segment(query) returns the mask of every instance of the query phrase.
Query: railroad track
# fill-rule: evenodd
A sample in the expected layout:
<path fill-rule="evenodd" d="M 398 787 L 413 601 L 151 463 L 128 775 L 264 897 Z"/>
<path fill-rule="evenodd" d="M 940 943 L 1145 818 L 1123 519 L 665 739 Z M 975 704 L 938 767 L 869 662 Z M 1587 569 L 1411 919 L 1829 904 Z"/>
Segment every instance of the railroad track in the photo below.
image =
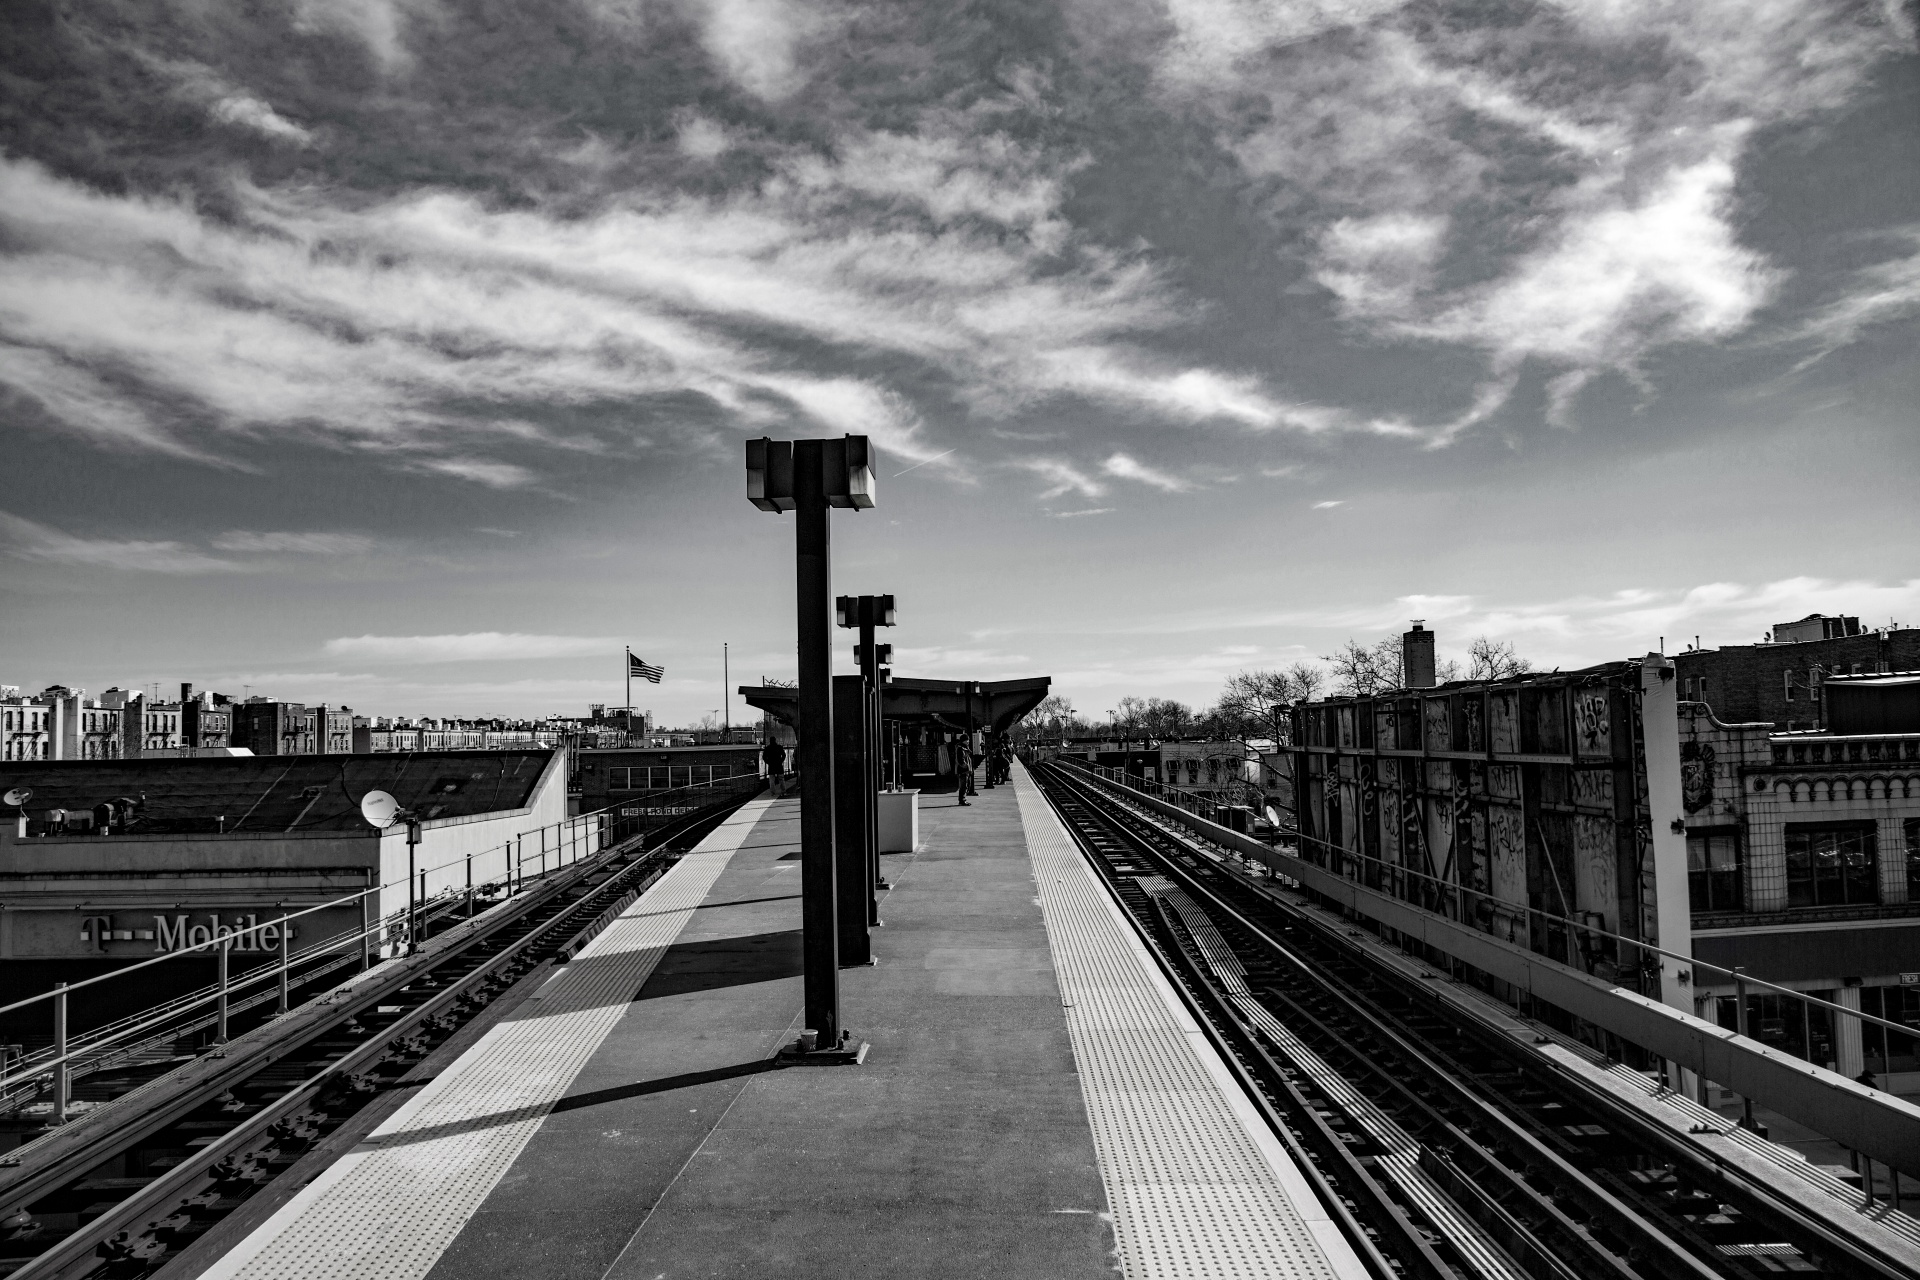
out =
<path fill-rule="evenodd" d="M 509 900 L 428 940 L 419 956 L 388 963 L 0 1159 L 0 1275 L 20 1280 L 128 1280 L 146 1276 L 185 1277 L 199 1273 L 401 1105 L 409 1093 L 459 1056 L 624 909 L 689 847 L 748 797 L 738 795 L 592 859 L 575 864 Z"/>
<path fill-rule="evenodd" d="M 1884 1280 L 1915 1275 L 1914 1264 L 1848 1232 L 1811 1204 L 1791 1202 L 1603 1093 L 1436 995 L 1437 972 L 1413 978 L 1349 943 L 1344 923 L 1304 910 L 1199 842 L 1056 764 L 1033 771 L 1044 793 L 1165 965 L 1198 1019 L 1379 1280 L 1697 1280 L 1794 1272 Z"/>

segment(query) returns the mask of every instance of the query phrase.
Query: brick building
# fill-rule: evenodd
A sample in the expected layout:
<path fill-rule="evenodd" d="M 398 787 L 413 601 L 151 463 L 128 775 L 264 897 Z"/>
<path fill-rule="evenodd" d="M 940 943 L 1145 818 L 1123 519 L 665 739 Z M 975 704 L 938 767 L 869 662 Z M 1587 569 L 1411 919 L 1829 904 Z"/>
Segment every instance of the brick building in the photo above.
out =
<path fill-rule="evenodd" d="M 308 714 L 312 722 L 312 735 L 318 751 L 325 754 L 348 754 L 354 752 L 354 718 L 351 708 L 343 706 L 329 707 L 323 704 L 310 709 Z"/>
<path fill-rule="evenodd" d="M 1872 724 L 1871 732 L 1785 731 L 1765 722 L 1729 723 L 1703 702 L 1681 703 L 1680 744 L 1694 955 L 1716 966 L 1743 966 L 1756 977 L 1920 1028 L 1920 701 L 1912 696 L 1920 676 L 1875 677 L 1829 676 L 1832 701 L 1849 717 Z M 1783 996 L 1750 996 L 1749 1022 L 1758 1039 L 1846 1074 L 1915 1071 L 1915 1039 L 1841 1020 L 1841 1026 Z M 1735 1026 L 1731 981 L 1703 969 L 1695 988 L 1705 1015 Z"/>
<path fill-rule="evenodd" d="M 255 756 L 316 754 L 314 722 L 305 705 L 256 698 L 234 705 L 231 746 L 248 748 Z"/>
<path fill-rule="evenodd" d="M 1902 627 L 1862 631 L 1858 618 L 1812 615 L 1798 622 L 1777 624 L 1767 642 L 1690 650 L 1673 656 L 1683 700 L 1708 704 L 1717 718 L 1726 723 L 1766 723 L 1782 729 L 1820 729 L 1827 723 L 1822 686 L 1829 676 L 1920 670 L 1920 628 Z"/>
<path fill-rule="evenodd" d="M 8 685 L 0 694 L 0 760 L 45 760 L 54 758 L 59 735 L 56 709 L 41 704 L 38 700 L 21 697 L 17 689 Z"/>
<path fill-rule="evenodd" d="M 192 749 L 223 749 L 232 746 L 233 702 L 225 695 L 204 691 L 196 695 L 192 683 L 183 683 L 181 687 L 182 737 L 183 746 Z"/>
<path fill-rule="evenodd" d="M 1460 915 L 1478 929 L 1676 1007 L 1694 1008 L 1686 965 L 1632 945 L 1638 941 L 1690 954 L 1684 842 L 1669 815 L 1678 797 L 1675 679 L 1668 659 L 1653 655 L 1572 672 L 1536 673 L 1484 682 L 1462 681 L 1299 703 L 1292 709 L 1291 752 L 1300 855 L 1340 874 L 1419 901 L 1435 881 L 1459 887 Z M 1509 1001 L 1521 994 L 1489 978 L 1494 993 Z M 1398 876 L 1397 868 L 1411 869 L 1430 881 Z M 1410 651 L 1420 640 L 1417 632 L 1404 637 Z"/>

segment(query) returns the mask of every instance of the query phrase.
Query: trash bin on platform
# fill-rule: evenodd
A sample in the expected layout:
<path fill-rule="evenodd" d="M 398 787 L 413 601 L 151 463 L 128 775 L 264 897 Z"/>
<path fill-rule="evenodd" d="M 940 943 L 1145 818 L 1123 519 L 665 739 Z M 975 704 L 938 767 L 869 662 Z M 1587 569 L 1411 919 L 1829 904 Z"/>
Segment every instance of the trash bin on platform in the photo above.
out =
<path fill-rule="evenodd" d="M 917 801 L 919 793 L 917 789 L 883 790 L 877 793 L 878 852 L 882 853 L 911 852 L 918 846 L 918 820 Z"/>

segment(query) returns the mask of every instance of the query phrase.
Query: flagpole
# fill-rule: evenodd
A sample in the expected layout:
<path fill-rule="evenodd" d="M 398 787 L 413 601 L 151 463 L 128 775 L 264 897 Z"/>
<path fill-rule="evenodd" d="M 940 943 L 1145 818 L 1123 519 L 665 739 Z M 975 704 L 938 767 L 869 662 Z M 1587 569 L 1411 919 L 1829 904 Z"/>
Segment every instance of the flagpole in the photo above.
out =
<path fill-rule="evenodd" d="M 730 743 L 730 661 L 729 644 L 723 641 L 723 742 Z"/>
<path fill-rule="evenodd" d="M 632 658 L 630 646 L 626 648 L 625 676 L 626 690 L 625 723 L 624 727 L 626 738 L 625 745 L 631 746 L 631 723 L 632 709 L 631 690 Z"/>

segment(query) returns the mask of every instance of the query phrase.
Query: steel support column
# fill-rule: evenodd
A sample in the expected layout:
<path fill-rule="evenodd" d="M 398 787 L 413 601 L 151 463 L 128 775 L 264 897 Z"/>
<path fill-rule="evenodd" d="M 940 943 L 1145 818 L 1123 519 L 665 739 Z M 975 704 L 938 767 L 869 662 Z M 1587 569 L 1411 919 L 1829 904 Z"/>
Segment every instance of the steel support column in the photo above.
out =
<path fill-rule="evenodd" d="M 793 443 L 793 493 L 796 522 L 796 596 L 798 687 L 796 762 L 800 772 L 805 1027 L 818 1033 L 820 1047 L 838 1046 L 841 1036 L 834 818 L 834 756 L 831 672 L 831 636 L 834 619 L 830 563 L 830 511 L 824 484 L 824 440 L 800 440 Z"/>
<path fill-rule="evenodd" d="M 859 656 L 864 696 L 865 749 L 864 756 L 867 784 L 865 790 L 865 827 L 867 863 L 869 926 L 880 924 L 877 891 L 887 887 L 880 866 L 877 835 L 877 796 L 882 784 L 882 764 L 883 736 L 881 715 L 882 699 L 874 610 L 868 607 L 861 610 L 859 630 Z"/>
<path fill-rule="evenodd" d="M 865 681 L 860 675 L 833 676 L 836 899 L 839 965 L 849 967 L 869 964 L 872 958 L 870 933 L 873 893 L 870 878 L 870 848 L 868 770 L 865 755 L 867 722 Z"/>

